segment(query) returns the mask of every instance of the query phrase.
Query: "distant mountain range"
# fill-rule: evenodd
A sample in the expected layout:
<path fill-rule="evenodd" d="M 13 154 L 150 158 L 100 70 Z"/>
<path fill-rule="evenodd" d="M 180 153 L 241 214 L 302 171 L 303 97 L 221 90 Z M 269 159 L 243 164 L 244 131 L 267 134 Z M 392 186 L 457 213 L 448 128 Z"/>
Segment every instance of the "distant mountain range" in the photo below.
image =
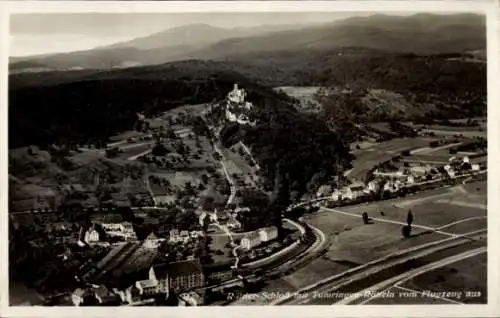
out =
<path fill-rule="evenodd" d="M 408 17 L 381 15 L 348 18 L 327 24 L 304 26 L 299 25 L 265 26 L 250 28 L 219 28 L 204 24 L 186 25 L 129 41 L 91 50 L 57 54 L 17 58 L 11 58 L 10 65 L 11 73 L 58 70 L 108 69 L 160 64 L 174 61 L 194 59 L 226 61 L 250 61 L 261 60 L 267 56 L 290 55 L 296 58 L 306 57 L 310 55 L 336 52 L 341 55 L 343 50 L 353 48 L 398 53 L 411 53 L 423 55 L 449 53 L 463 53 L 469 51 L 481 51 L 486 49 L 486 29 L 484 16 L 469 14 L 449 15 L 417 14 Z"/>

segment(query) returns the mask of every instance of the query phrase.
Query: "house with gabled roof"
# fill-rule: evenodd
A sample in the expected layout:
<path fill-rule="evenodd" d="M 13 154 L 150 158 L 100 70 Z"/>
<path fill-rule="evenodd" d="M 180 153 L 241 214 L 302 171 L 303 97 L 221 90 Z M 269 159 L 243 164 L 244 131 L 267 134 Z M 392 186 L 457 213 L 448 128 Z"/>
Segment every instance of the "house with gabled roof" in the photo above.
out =
<path fill-rule="evenodd" d="M 158 246 L 165 240 L 160 238 L 159 238 L 153 233 L 155 232 L 151 232 L 145 239 L 143 245 L 144 247 L 153 249 L 158 248 Z"/>

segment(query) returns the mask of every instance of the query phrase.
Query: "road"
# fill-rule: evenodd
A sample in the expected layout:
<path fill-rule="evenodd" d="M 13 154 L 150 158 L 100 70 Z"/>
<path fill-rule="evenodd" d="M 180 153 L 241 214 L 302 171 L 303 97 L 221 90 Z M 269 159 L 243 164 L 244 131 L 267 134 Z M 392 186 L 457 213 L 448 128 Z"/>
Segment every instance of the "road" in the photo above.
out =
<path fill-rule="evenodd" d="M 127 158 L 128 161 L 134 161 L 143 156 L 148 154 L 152 152 L 152 149 L 149 149 L 145 151 Z"/>

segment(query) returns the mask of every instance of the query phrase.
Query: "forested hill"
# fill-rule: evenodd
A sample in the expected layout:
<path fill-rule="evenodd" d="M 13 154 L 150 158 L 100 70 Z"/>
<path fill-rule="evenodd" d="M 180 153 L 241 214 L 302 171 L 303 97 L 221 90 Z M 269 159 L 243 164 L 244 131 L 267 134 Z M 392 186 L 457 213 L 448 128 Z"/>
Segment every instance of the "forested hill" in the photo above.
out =
<path fill-rule="evenodd" d="M 271 99 L 288 99 L 285 95 L 273 91 L 271 87 L 262 86 L 253 78 L 248 78 L 236 71 L 246 67 L 234 67 L 231 63 L 189 60 L 162 65 L 113 70 L 62 71 L 18 74 L 9 76 L 9 147 L 13 148 L 30 144 L 38 144 L 93 141 L 102 140 L 118 132 L 132 128 L 136 118 L 136 112 L 143 112 L 150 115 L 181 105 L 210 102 L 224 99 L 235 83 L 242 85 L 258 100 L 264 95 Z"/>
<path fill-rule="evenodd" d="M 354 47 L 324 52 L 313 52 L 307 51 L 246 54 L 218 61 L 191 60 L 167 63 L 161 65 L 112 70 L 93 70 L 48 72 L 16 74 L 9 77 L 9 87 L 14 90 L 29 87 L 40 87 L 75 82 L 97 82 L 113 80 L 162 81 L 199 79 L 204 82 L 211 78 L 244 81 L 269 87 L 286 86 L 318 86 L 322 85 L 352 87 L 366 89 L 382 89 L 401 94 L 411 103 L 420 108 L 422 116 L 435 109 L 435 105 L 443 105 L 447 110 L 441 114 L 446 117 L 467 116 L 482 116 L 486 110 L 486 63 L 481 52 L 454 53 L 427 55 L 404 54 Z"/>
<path fill-rule="evenodd" d="M 237 73 L 220 71 L 215 73 L 199 72 L 180 72 L 181 76 L 172 75 L 151 77 L 131 76 L 112 76 L 52 85 L 32 87 L 18 87 L 14 84 L 10 86 L 9 97 L 9 147 L 13 148 L 31 144 L 41 145 L 50 143 L 81 142 L 92 140 L 105 140 L 110 136 L 124 130 L 131 129 L 137 117 L 136 112 L 144 112 L 148 114 L 154 114 L 180 105 L 202 103 L 223 99 L 236 81 L 250 87 L 255 86 L 256 93 L 267 89 L 255 85 Z M 279 96 L 270 90 L 271 96 Z"/>
<path fill-rule="evenodd" d="M 100 80 L 89 80 L 34 87 L 11 88 L 9 119 L 9 147 L 13 148 L 33 144 L 43 145 L 53 143 L 72 144 L 82 142 L 96 142 L 104 140 L 121 131 L 132 129 L 137 117 L 136 112 L 143 112 L 150 115 L 184 104 L 195 104 L 223 100 L 236 82 L 248 92 L 248 99 L 254 104 L 258 123 L 256 127 L 244 131 L 241 137 L 252 149 L 258 162 L 263 168 L 263 176 L 272 187 L 275 178 L 286 179 L 279 184 L 286 184 L 291 191 L 282 189 L 281 193 L 290 194 L 296 199 L 308 189 L 314 189 L 318 182 L 335 172 L 335 162 L 341 163 L 345 166 L 349 165 L 350 158 L 348 150 L 337 136 L 319 119 L 306 114 L 299 113 L 293 106 L 289 97 L 270 88 L 259 85 L 237 73 L 228 71 L 204 72 L 199 67 L 195 73 L 183 71 L 163 73 L 157 70 L 144 69 L 133 76 L 127 77 L 123 73 L 109 74 Z M 290 198 L 281 198 L 286 202 Z"/>

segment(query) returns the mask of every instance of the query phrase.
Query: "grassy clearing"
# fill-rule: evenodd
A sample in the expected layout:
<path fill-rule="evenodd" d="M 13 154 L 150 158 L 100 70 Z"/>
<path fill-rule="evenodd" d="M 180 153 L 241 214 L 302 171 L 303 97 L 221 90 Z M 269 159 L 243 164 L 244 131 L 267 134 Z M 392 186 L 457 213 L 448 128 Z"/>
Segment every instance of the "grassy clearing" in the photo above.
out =
<path fill-rule="evenodd" d="M 315 112 L 321 110 L 321 105 L 316 101 L 315 96 L 316 93 L 320 87 L 314 86 L 307 86 L 303 87 L 293 86 L 287 87 L 278 87 L 274 89 L 283 92 L 289 96 L 298 100 L 299 102 L 300 111 L 311 112 Z"/>
<path fill-rule="evenodd" d="M 130 138 L 134 138 L 143 137 L 147 135 L 145 133 L 132 130 L 130 131 L 126 131 L 110 138 L 111 142 L 117 142 L 129 139 Z"/>
<path fill-rule="evenodd" d="M 433 133 L 436 135 L 441 136 L 445 136 L 462 135 L 465 137 L 480 137 L 487 138 L 487 131 L 485 130 L 481 131 L 473 130 L 469 131 L 461 130 L 454 130 L 438 129 L 435 128 L 431 129 L 422 129 L 422 132 L 429 133 Z"/>
<path fill-rule="evenodd" d="M 364 224 L 361 218 L 354 217 L 330 212 L 322 212 L 319 214 L 314 214 L 307 217 L 307 221 L 321 230 L 333 239 L 333 243 L 330 248 L 327 254 L 329 259 L 341 262 L 348 262 L 358 264 L 362 264 L 372 260 L 402 249 L 439 239 L 444 238 L 444 236 L 436 234 L 427 234 L 413 237 L 409 240 L 403 239 L 401 233 L 401 225 L 376 222 L 372 224 Z M 370 207 L 363 206 L 358 208 L 357 213 L 361 214 L 366 211 L 372 216 L 380 217 L 378 213 L 370 212 Z M 387 216 L 387 219 L 395 220 L 404 222 L 407 217 L 395 217 L 393 214 L 391 217 Z M 414 229 L 413 234 L 416 235 L 425 231 L 420 229 Z M 374 207 L 371 208 L 375 211 Z"/>
<path fill-rule="evenodd" d="M 212 258 L 214 263 L 233 261 L 234 257 L 232 255 L 232 248 L 226 246 L 230 241 L 229 237 L 225 235 L 212 235 L 211 238 L 211 242 L 209 246 L 211 251 Z M 221 251 L 222 254 L 217 253 L 216 251 Z"/>
<path fill-rule="evenodd" d="M 309 264 L 302 269 L 287 277 L 287 282 L 294 286 L 302 286 L 346 269 L 357 264 L 362 264 L 411 247 L 446 238 L 447 236 L 434 233 L 424 233 L 425 230 L 414 228 L 410 239 L 403 239 L 401 233 L 402 225 L 376 222 L 367 225 L 362 222 L 361 218 L 320 210 L 319 212 L 305 216 L 307 222 L 317 227 L 334 241 L 324 257 Z M 448 196 L 449 189 L 438 189 L 433 191 L 412 196 L 408 198 L 385 201 L 364 205 L 340 208 L 339 210 L 361 215 L 365 211 L 372 217 L 405 222 L 409 208 L 414 215 L 414 224 L 432 226 L 440 226 L 471 217 L 484 216 L 486 212 L 475 209 L 457 207 L 447 204 L 438 204 L 433 201 L 445 198 L 462 198 L 466 194 L 459 192 L 451 192 Z M 452 233 L 463 233 L 483 229 L 486 224 L 486 219 L 475 219 L 458 224 L 443 230 Z M 412 200 L 415 204 L 399 208 L 396 203 Z M 467 186 L 474 189 L 482 183 Z M 379 213 L 382 209 L 384 216 Z"/>
<path fill-rule="evenodd" d="M 466 297 L 466 294 L 460 301 L 468 304 L 479 303 L 485 303 L 487 300 L 487 254 L 480 254 L 480 255 L 463 260 L 418 276 L 403 285 L 405 287 L 417 290 L 428 290 L 440 292 L 445 292 L 452 291 L 465 293 L 466 291 L 473 292 L 479 292 L 480 295 Z"/>
<path fill-rule="evenodd" d="M 419 137 L 417 138 L 400 138 L 375 144 L 362 150 L 352 151 L 356 159 L 352 162 L 354 169 L 349 173 L 349 177 L 359 179 L 364 178 L 367 172 L 377 164 L 390 159 L 395 156 L 399 155 L 403 150 L 420 148 L 428 146 L 430 141 L 435 140 L 434 138 Z"/>
<path fill-rule="evenodd" d="M 463 219 L 486 215 L 486 211 L 475 208 L 466 207 L 453 204 L 453 200 L 469 201 L 468 195 L 471 195 L 470 199 L 481 202 L 483 198 L 479 197 L 474 194 L 468 194 L 460 191 L 452 192 L 447 189 L 440 189 L 426 193 L 399 199 L 387 201 L 383 201 L 366 205 L 341 208 L 338 210 L 359 214 L 366 212 L 372 217 L 383 218 L 405 222 L 409 208 L 414 215 L 414 224 L 430 226 L 441 226 Z M 471 225 L 471 231 L 478 229 Z M 380 210 L 384 212 L 385 216 L 381 216 Z"/>
<path fill-rule="evenodd" d="M 328 254 L 313 261 L 306 266 L 287 276 L 280 279 L 286 283 L 287 291 L 294 291 L 314 283 L 327 277 L 335 275 L 347 270 L 352 267 L 340 262 L 335 262 L 329 259 Z M 272 281 L 269 285 L 274 288 L 279 287 L 279 284 L 275 284 Z"/>

